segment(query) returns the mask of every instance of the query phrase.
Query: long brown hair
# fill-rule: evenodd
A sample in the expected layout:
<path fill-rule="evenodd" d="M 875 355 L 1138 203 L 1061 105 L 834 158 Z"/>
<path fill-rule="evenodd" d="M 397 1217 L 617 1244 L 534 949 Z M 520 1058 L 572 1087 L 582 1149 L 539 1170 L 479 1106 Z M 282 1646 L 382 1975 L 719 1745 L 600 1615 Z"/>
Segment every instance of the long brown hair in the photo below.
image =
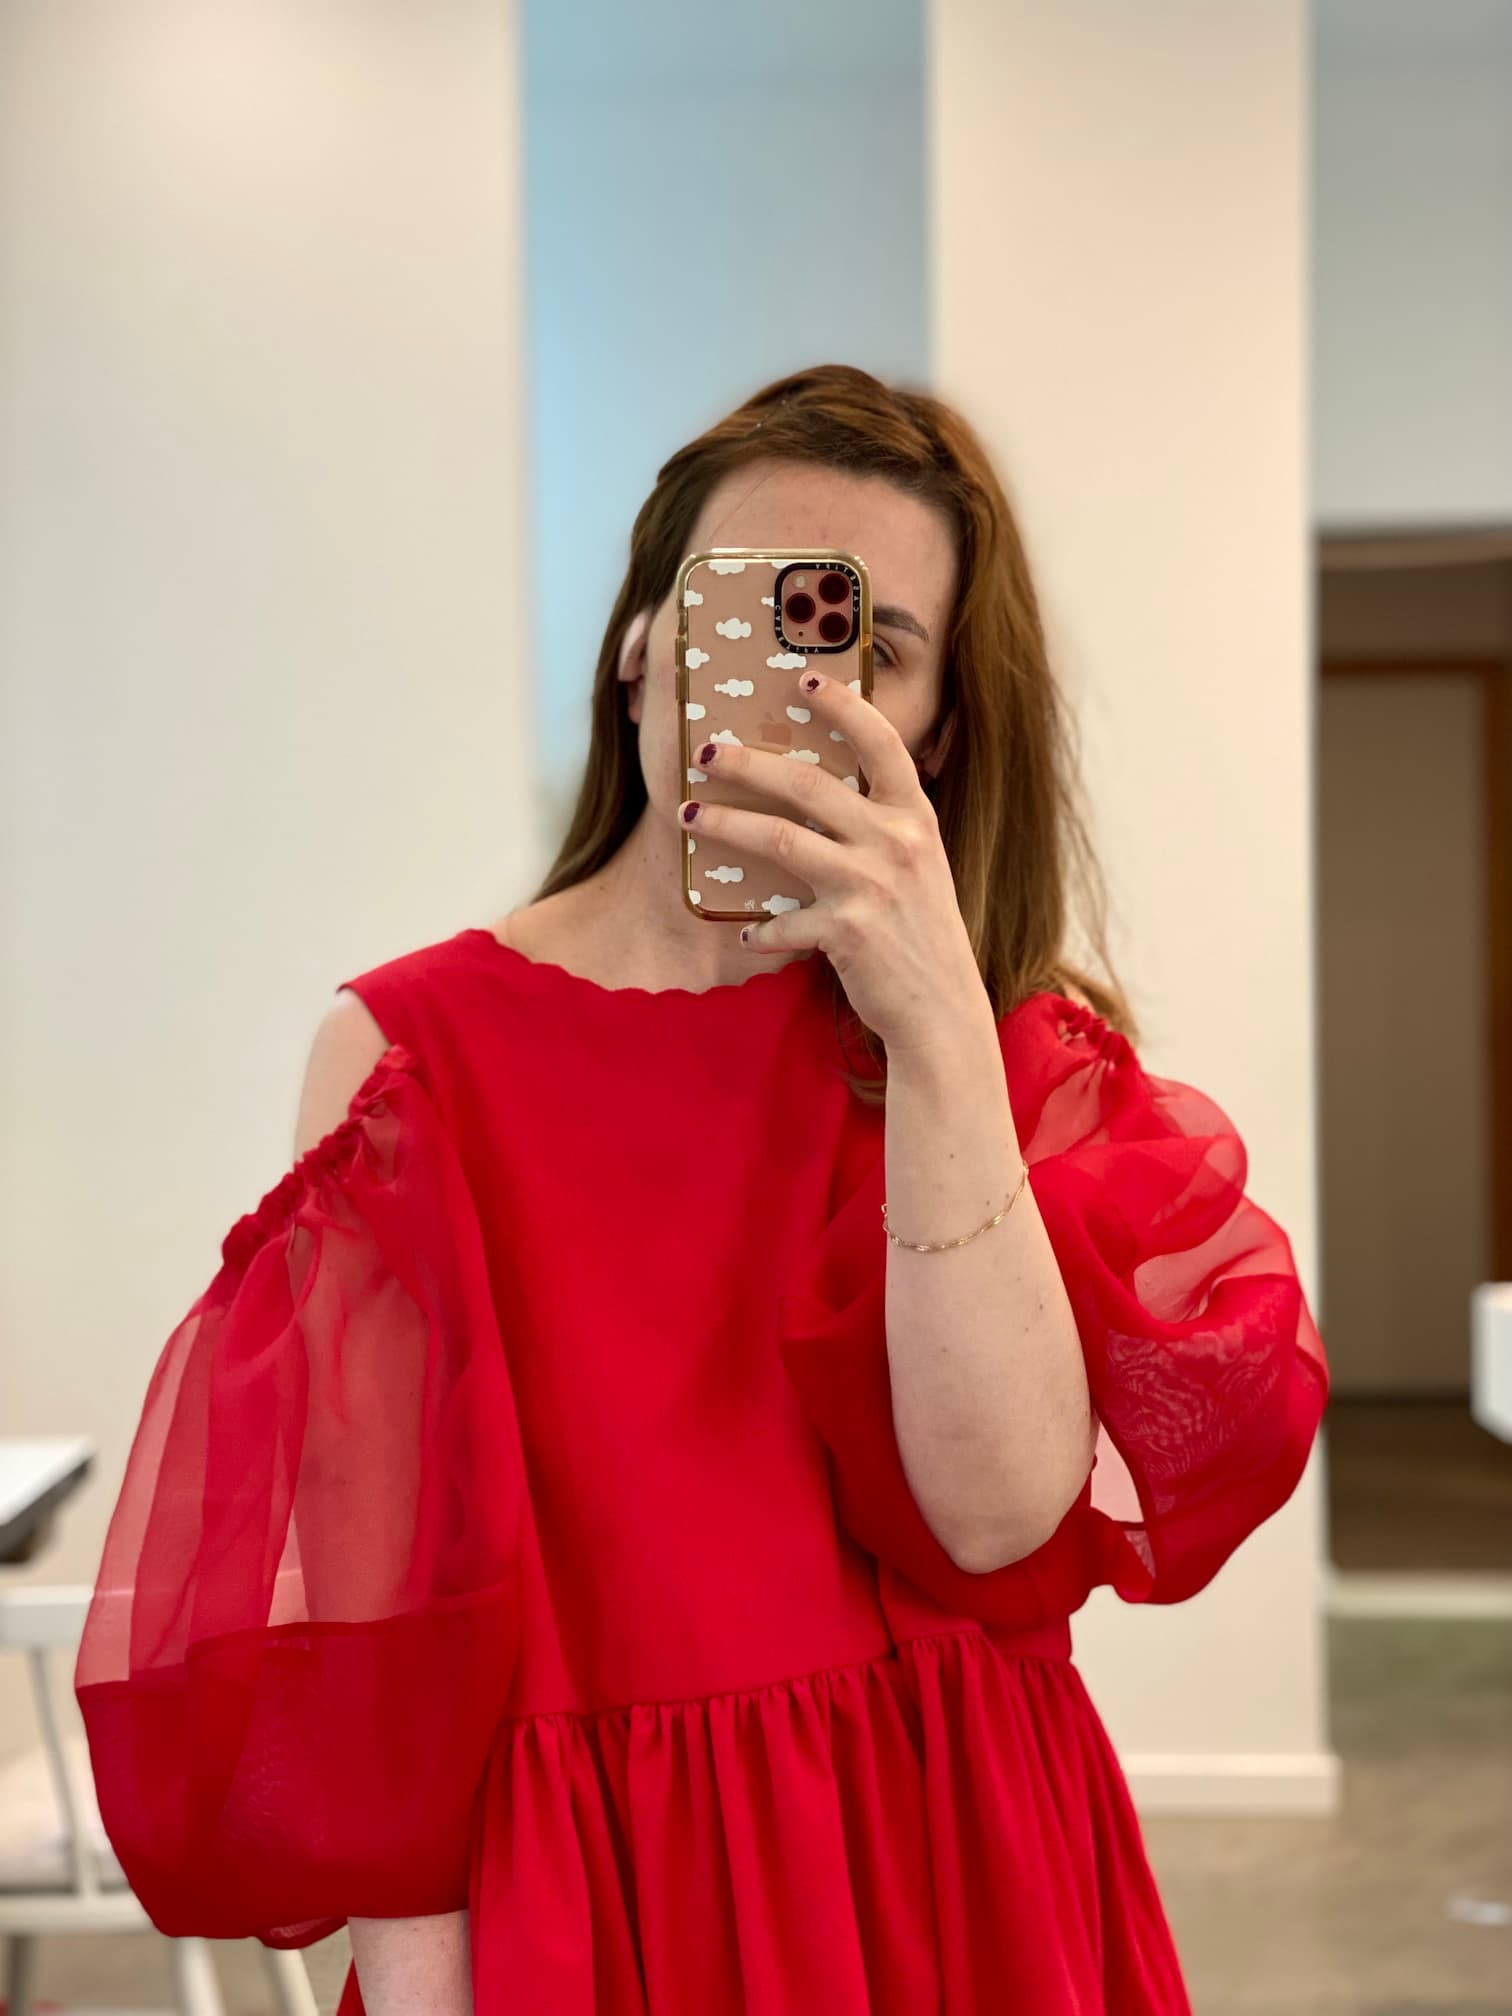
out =
<path fill-rule="evenodd" d="M 925 392 L 889 386 L 853 366 L 825 365 L 771 383 L 666 461 L 633 526 L 628 569 L 603 637 L 595 676 L 588 757 L 571 823 L 534 902 L 568 888 L 603 868 L 631 833 L 647 802 L 637 743 L 617 674 L 625 631 L 637 612 L 657 607 L 671 591 L 707 497 L 732 472 L 760 460 L 796 461 L 881 479 L 941 510 L 954 532 L 960 587 L 944 654 L 942 713 L 958 714 L 930 794 L 954 877 L 956 897 L 996 1017 L 1041 989 L 1078 993 L 1132 1041 L 1139 1033 L 1108 956 L 1105 889 L 1081 810 L 1073 724 L 1049 665 L 1037 600 L 1013 512 L 983 446 L 959 413 Z M 834 969 L 829 971 L 843 1049 L 856 1031 L 875 1071 L 846 1080 L 870 1104 L 885 1097 L 885 1045 L 854 1016 Z M 1074 898 L 1084 936 L 1101 965 L 1102 978 L 1068 962 L 1064 941 Z"/>

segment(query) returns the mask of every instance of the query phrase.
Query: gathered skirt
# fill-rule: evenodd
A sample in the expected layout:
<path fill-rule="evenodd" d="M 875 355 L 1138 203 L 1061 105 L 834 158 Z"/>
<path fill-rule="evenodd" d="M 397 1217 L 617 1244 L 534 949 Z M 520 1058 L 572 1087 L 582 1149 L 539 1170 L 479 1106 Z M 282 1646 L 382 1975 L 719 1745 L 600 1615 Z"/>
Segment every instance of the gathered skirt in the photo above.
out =
<path fill-rule="evenodd" d="M 714 1698 L 519 1718 L 500 1727 L 473 1817 L 471 1910 L 475 2010 L 485 2016 L 978 2016 L 1190 2016 L 1179 1965 L 1122 1769 L 1070 1655 L 1068 1626 L 1027 1634 L 956 1628 L 905 1642 L 887 1656 Z M 362 2011 L 355 1975 L 349 1977 L 339 2016 Z"/>

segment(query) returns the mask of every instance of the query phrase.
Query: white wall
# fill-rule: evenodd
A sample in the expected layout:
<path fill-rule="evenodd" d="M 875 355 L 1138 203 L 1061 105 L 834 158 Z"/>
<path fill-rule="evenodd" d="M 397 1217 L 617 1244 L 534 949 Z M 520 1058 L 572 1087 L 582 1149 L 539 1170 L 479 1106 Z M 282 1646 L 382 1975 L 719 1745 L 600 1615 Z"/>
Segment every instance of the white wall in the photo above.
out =
<path fill-rule="evenodd" d="M 575 793 L 587 740 L 591 675 L 609 608 L 624 571 L 631 523 L 666 456 L 763 383 L 802 365 L 845 360 L 886 375 L 924 376 L 927 359 L 921 0 L 769 0 L 744 10 L 685 0 L 533 0 L 525 9 L 533 529 L 539 630 L 540 765 L 551 800 Z M 821 262 L 810 235 L 819 219 L 833 236 Z"/>
<path fill-rule="evenodd" d="M 1115 950 L 1144 1024 L 1150 1067 L 1205 1087 L 1232 1114 L 1251 1151 L 1250 1193 L 1288 1228 L 1315 1314 L 1322 1320 L 1315 1238 L 1311 675 L 1305 435 L 1305 36 L 1302 0 L 1213 9 L 1194 0 L 1073 0 L 1051 9 L 1026 0 L 936 0 L 931 108 L 934 347 L 939 387 L 978 420 L 1014 493 L 1042 593 L 1053 654 L 1082 716 L 1089 795 L 1118 913 Z M 1319 1456 L 1301 1490 L 1195 1600 L 1169 1609 L 1136 1610 L 1101 1592 L 1074 1622 L 1077 1657 L 1145 1807 L 1212 1804 L 1317 1807 L 1332 1797 L 1333 1767 L 1322 1724 Z"/>
<path fill-rule="evenodd" d="M 3 1103 L 0 1432 L 88 1432 L 99 1442 L 99 1478 L 70 1506 L 38 1577 L 90 1578 L 152 1359 L 214 1266 L 220 1234 L 288 1165 L 303 1055 L 337 980 L 493 911 L 529 845 L 530 709 L 521 560 L 518 123 L 513 29 L 507 0 L 322 0 L 6 0 L 0 25 L 0 655 L 4 670 L 1 1099 Z M 0 1702 L 0 1754 L 14 1737 L 15 1693 Z"/>
<path fill-rule="evenodd" d="M 1507 0 L 1315 0 L 1312 197 L 1316 226 L 1314 260 L 1314 504 L 1320 526 L 1337 530 L 1512 525 L 1512 7 Z"/>

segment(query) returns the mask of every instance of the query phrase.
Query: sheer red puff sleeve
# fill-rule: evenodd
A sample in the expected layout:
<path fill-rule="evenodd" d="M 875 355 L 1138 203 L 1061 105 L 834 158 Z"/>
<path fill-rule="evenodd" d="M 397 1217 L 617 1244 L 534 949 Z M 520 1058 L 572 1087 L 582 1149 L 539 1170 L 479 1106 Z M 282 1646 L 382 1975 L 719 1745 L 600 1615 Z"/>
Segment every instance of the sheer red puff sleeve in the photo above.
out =
<path fill-rule="evenodd" d="M 395 1044 L 367 1077 L 343 1119 L 223 1239 L 221 1269 L 167 1341 L 153 1375 L 109 1531 L 74 1674 L 106 1828 L 133 1889 L 162 1931 L 305 1946 L 352 1916 L 409 1916 L 459 1909 L 467 1903 L 467 1836 L 473 1797 L 512 1676 L 516 1643 L 515 1544 L 522 1503 L 517 1428 L 475 1214 L 460 1165 L 411 1053 Z"/>
<path fill-rule="evenodd" d="M 1099 1582 L 1129 1601 L 1178 1602 L 1203 1589 L 1248 1534 L 1286 1502 L 1300 1478 L 1328 1395 L 1325 1358 L 1284 1231 L 1246 1196 L 1247 1152 L 1227 1116 L 1199 1090 L 1146 1073 L 1128 1042 L 1092 1011 L 1055 994 L 1035 995 L 998 1023 L 1019 1142 L 1080 1333 L 1093 1405 L 1101 1426 L 1093 1472 L 1054 1536 L 1028 1557 L 981 1575 L 960 1569 L 934 1538 L 910 1492 L 893 1432 L 884 1315 L 886 1240 L 879 1209 L 885 1179 L 880 1155 L 828 1224 L 780 1300 L 781 1354 L 806 1412 L 831 1451 L 838 1512 L 868 1550 L 950 1611 L 1009 1626 L 1071 1612 Z"/>

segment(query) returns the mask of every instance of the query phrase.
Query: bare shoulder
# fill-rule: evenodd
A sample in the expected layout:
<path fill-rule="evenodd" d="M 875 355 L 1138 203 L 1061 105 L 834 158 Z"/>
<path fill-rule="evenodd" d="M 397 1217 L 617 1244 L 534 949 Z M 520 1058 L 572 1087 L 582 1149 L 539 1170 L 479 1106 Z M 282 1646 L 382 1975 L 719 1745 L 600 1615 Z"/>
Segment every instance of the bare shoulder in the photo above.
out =
<path fill-rule="evenodd" d="M 332 1130 L 346 1115 L 353 1097 L 389 1046 L 388 1038 L 364 1002 L 351 990 L 340 990 L 315 1030 L 304 1074 L 296 1120 L 294 1153 L 297 1158 Z"/>

